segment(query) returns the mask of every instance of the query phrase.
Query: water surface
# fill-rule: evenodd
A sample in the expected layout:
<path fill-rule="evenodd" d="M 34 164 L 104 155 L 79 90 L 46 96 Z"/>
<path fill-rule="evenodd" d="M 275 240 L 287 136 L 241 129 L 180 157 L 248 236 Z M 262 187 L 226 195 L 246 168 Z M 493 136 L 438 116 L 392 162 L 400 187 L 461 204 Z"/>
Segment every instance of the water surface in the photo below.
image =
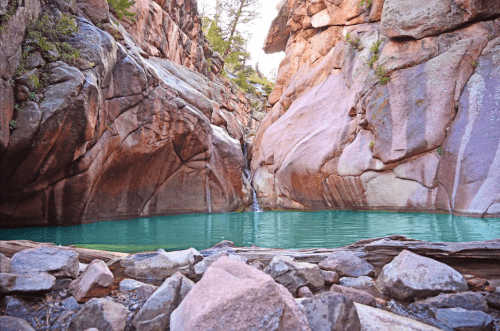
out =
<path fill-rule="evenodd" d="M 370 212 L 333 211 L 320 211 L 316 212 L 277 212 L 206 214 L 154 217 L 121 221 L 110 221 L 64 227 L 5 229 L 0 229 L 0 240 L 22 239 L 91 248 L 127 252 L 135 252 L 163 248 L 168 251 L 194 247 L 199 250 L 209 247 L 225 239 L 233 241 L 237 246 L 249 246 L 253 244 L 261 247 L 274 248 L 302 248 L 323 247 L 328 248 L 344 246 L 363 239 L 397 234 L 420 240 L 457 242 L 476 241 L 500 238 L 500 219 L 484 219 L 461 217 L 444 214 Z"/>

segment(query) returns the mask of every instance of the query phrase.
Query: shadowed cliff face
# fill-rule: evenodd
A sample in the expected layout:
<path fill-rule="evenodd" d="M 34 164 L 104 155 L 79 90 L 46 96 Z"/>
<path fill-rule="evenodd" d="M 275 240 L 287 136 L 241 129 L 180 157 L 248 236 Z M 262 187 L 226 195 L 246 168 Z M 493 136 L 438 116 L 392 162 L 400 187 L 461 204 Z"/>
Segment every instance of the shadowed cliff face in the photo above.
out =
<path fill-rule="evenodd" d="M 415 1 L 375 0 L 368 6 L 359 0 L 315 1 L 288 1 L 271 27 L 264 49 L 270 52 L 285 50 L 286 55 L 280 66 L 276 86 L 269 99 L 274 108 L 263 121 L 256 136 L 252 162 L 253 182 L 261 203 L 268 208 L 303 209 L 369 209 L 444 212 L 477 216 L 500 216 L 500 119 L 500 75 L 500 7 L 493 1 L 469 1 L 436 0 L 427 6 Z M 286 46 L 281 40 L 288 35 Z M 278 28 L 286 20 L 286 28 Z"/>
<path fill-rule="evenodd" d="M 102 220 L 197 212 L 229 212 L 244 208 L 251 203 L 250 185 L 242 173 L 245 162 L 241 149 L 245 127 L 253 125 L 248 102 L 243 94 L 234 90 L 228 81 L 215 76 L 222 66 L 222 61 L 216 61 L 220 56 L 210 50 L 201 33 L 195 1 L 172 4 L 139 0 L 131 10 L 137 13 L 135 26 L 131 21 L 119 22 L 95 8 L 108 8 L 105 0 L 80 1 L 70 8 L 55 3 L 44 7 L 36 0 L 26 0 L 26 7 L 19 7 L 0 34 L 0 106 L 1 110 L 0 125 L 0 227 L 16 227 L 38 225 L 65 225 Z M 42 52 L 35 57 L 40 60 L 25 62 L 29 76 L 13 75 L 26 51 L 23 41 L 29 20 L 38 17 L 42 13 L 58 18 L 63 13 L 75 14 L 78 32 L 66 41 L 81 53 L 79 59 L 68 64 Z M 38 76 L 44 85 L 36 89 L 30 85 L 31 76 Z M 209 69 L 206 58 L 213 58 Z"/>

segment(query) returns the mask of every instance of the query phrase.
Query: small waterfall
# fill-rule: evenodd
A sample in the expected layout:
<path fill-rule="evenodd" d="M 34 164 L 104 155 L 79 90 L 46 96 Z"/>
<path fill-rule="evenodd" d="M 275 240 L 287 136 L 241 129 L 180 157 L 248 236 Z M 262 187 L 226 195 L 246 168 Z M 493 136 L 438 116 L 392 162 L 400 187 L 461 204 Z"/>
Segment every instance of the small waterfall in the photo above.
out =
<path fill-rule="evenodd" d="M 206 201 L 208 209 L 208 213 L 212 213 L 211 199 L 211 195 L 209 183 L 209 176 L 207 173 L 206 182 Z"/>
<path fill-rule="evenodd" d="M 250 168 L 248 162 L 247 145 L 245 141 L 242 146 L 243 156 L 244 154 L 245 164 L 244 173 L 247 179 L 251 182 L 250 173 Z M 256 193 L 252 185 L 251 184 L 253 202 L 252 205 L 252 211 L 255 212 L 262 212 L 259 205 Z"/>

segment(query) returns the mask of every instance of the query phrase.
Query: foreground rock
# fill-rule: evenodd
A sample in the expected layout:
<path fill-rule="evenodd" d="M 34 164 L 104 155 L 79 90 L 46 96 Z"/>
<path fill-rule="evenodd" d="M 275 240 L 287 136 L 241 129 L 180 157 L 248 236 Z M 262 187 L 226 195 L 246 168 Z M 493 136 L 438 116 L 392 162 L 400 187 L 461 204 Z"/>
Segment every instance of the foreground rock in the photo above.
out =
<path fill-rule="evenodd" d="M 323 293 L 312 298 L 300 300 L 300 303 L 304 308 L 311 330 L 360 331 L 361 327 L 360 321 L 355 307 L 352 301 L 343 295 L 331 293 Z"/>
<path fill-rule="evenodd" d="M 420 300 L 416 301 L 409 306 L 416 310 L 426 310 L 432 308 L 461 308 L 469 310 L 473 310 L 487 312 L 488 310 L 488 306 L 487 297 L 486 297 L 479 293 L 471 292 L 465 292 L 463 293 L 441 294 L 435 297 L 428 298 L 424 300 Z"/>
<path fill-rule="evenodd" d="M 133 324 L 137 331 L 160 330 L 164 330 L 168 329 L 170 322 L 170 315 L 179 305 L 193 287 L 194 283 L 178 272 L 166 280 L 149 298 L 139 311 L 133 320 Z"/>
<path fill-rule="evenodd" d="M 437 309 L 432 312 L 437 321 L 458 331 L 493 331 L 495 326 L 493 319 L 491 316 L 481 311 L 472 311 L 461 308 L 449 308 L 445 309 Z"/>
<path fill-rule="evenodd" d="M 34 331 L 30 324 L 22 319 L 8 316 L 0 316 L 0 329 L 4 331 Z"/>
<path fill-rule="evenodd" d="M 318 266 L 308 263 L 294 261 L 292 258 L 285 256 L 275 256 L 270 263 L 265 269 L 264 271 L 272 277 L 275 281 L 284 286 L 294 295 L 296 295 L 299 288 L 303 286 L 307 286 L 312 290 L 316 290 L 324 287 L 325 283 Z"/>
<path fill-rule="evenodd" d="M 79 272 L 78 253 L 73 250 L 65 248 L 47 247 L 37 247 L 39 248 L 27 249 L 13 255 L 11 261 L 11 273 L 36 273 L 45 272 L 53 275 L 56 277 L 70 277 L 74 278 L 78 277 Z"/>
<path fill-rule="evenodd" d="M 329 291 L 336 293 L 341 294 L 347 297 L 353 301 L 358 303 L 375 307 L 377 304 L 376 298 L 370 294 L 362 290 L 357 289 L 338 285 L 332 285 Z"/>
<path fill-rule="evenodd" d="M 4 293 L 15 292 L 43 292 L 51 290 L 54 287 L 56 279 L 54 276 L 44 273 L 16 274 L 0 273 L 0 292 Z"/>
<path fill-rule="evenodd" d="M 243 263 L 231 260 L 227 257 L 222 257 L 211 265 L 202 278 L 193 288 L 179 306 L 172 314 L 170 318 L 170 331 L 189 330 L 229 330 L 237 326 L 242 330 L 258 329 L 263 330 L 310 330 L 304 312 L 298 307 L 293 298 L 286 288 L 275 282 L 271 277 L 260 271 Z"/>
<path fill-rule="evenodd" d="M 121 265 L 126 268 L 125 270 L 125 274 L 132 278 L 141 279 L 150 279 L 163 280 L 179 271 L 182 273 L 187 275 L 192 267 L 203 259 L 203 257 L 194 247 L 186 250 L 171 252 L 166 252 L 165 250 L 161 249 L 155 252 L 134 254 L 121 261 Z"/>
<path fill-rule="evenodd" d="M 455 270 L 444 264 L 428 258 L 423 257 L 405 250 L 398 255 L 393 261 L 385 266 L 382 271 L 377 280 L 377 285 L 382 292 L 387 292 L 392 296 L 401 300 L 407 300 L 418 297 L 426 297 L 435 295 L 442 292 L 446 293 L 453 292 L 463 292 L 468 290 L 467 282 L 462 275 Z"/>
<path fill-rule="evenodd" d="M 69 292 L 72 293 L 75 298 L 78 302 L 85 302 L 94 297 L 103 297 L 107 295 L 111 292 L 111 286 L 113 283 L 114 277 L 113 275 L 105 263 L 101 260 L 96 259 L 92 261 L 79 278 L 72 282 L 69 286 Z"/>
<path fill-rule="evenodd" d="M 122 331 L 125 329 L 127 314 L 127 309 L 122 305 L 109 300 L 94 298 L 87 302 L 84 307 L 80 310 L 71 322 L 69 327 L 69 331 L 82 331 L 91 328 L 95 328 L 101 331 Z"/>
<path fill-rule="evenodd" d="M 387 331 L 437 331 L 442 330 L 437 328 L 420 322 L 415 320 L 382 310 L 357 303 L 355 305 L 361 324 L 361 329 L 364 331 L 380 331 L 382 330 Z"/>
<path fill-rule="evenodd" d="M 352 253 L 347 251 L 340 251 L 332 253 L 324 260 L 320 262 L 319 267 L 324 270 L 333 271 L 337 272 L 340 277 L 350 277 L 371 276 L 375 276 L 375 272 L 373 266 L 367 262 L 361 259 Z"/>

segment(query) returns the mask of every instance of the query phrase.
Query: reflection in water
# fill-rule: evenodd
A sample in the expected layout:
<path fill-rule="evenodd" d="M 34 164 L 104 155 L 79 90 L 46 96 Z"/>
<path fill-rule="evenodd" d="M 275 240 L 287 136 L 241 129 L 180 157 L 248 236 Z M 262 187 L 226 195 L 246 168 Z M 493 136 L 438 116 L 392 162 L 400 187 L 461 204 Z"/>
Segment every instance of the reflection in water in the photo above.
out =
<path fill-rule="evenodd" d="M 420 240 L 457 242 L 462 241 L 491 240 L 500 237 L 500 219 L 482 219 L 462 217 L 444 214 L 369 212 L 332 211 L 321 211 L 317 212 L 275 212 L 253 213 L 201 214 L 145 218 L 132 220 L 101 222 L 68 227 L 34 228 L 0 230 L 0 240 L 25 239 L 66 245 L 73 244 L 87 247 L 126 251 L 135 251 L 152 250 L 161 247 L 167 250 L 173 250 L 193 247 L 200 249 L 209 247 L 225 239 L 233 241 L 238 246 L 249 246 L 253 244 L 261 247 L 278 248 L 337 247 L 349 244 L 361 239 L 397 234 Z"/>

